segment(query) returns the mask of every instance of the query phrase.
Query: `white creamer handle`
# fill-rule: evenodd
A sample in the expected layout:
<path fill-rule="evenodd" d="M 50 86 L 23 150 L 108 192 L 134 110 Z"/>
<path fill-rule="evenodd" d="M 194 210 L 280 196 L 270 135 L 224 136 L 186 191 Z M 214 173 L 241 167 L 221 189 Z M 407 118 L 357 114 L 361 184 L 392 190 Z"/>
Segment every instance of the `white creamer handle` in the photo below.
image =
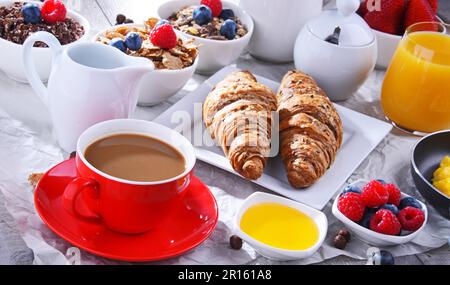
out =
<path fill-rule="evenodd" d="M 48 45 L 52 52 L 53 57 L 52 62 L 54 63 L 57 57 L 59 56 L 63 49 L 57 38 L 53 35 L 49 33 L 45 32 L 36 32 L 26 39 L 23 45 L 23 58 L 25 73 L 30 84 L 34 90 L 44 103 L 48 106 L 48 91 L 46 87 L 41 80 L 38 74 L 35 64 L 32 51 L 33 47 L 36 42 L 43 42 Z"/>

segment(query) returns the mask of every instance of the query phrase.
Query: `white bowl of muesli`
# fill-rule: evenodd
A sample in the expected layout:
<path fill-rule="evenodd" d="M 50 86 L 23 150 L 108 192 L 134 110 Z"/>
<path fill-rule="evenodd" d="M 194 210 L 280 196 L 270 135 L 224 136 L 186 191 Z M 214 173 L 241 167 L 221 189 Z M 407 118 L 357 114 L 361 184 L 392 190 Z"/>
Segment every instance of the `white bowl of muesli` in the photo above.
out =
<path fill-rule="evenodd" d="M 64 22 L 59 22 L 52 24 L 43 21 L 33 24 L 24 22 L 21 9 L 26 3 L 32 3 L 41 8 L 44 3 L 36 1 L 14 1 L 0 0 L 0 69 L 9 77 L 20 82 L 27 83 L 22 56 L 23 48 L 23 43 L 30 34 L 39 31 L 45 31 L 54 34 L 63 45 L 70 45 L 76 42 L 83 41 L 87 41 L 90 29 L 89 23 L 87 19 L 75 12 L 68 9 Z M 48 80 L 50 74 L 52 62 L 52 54 L 50 49 L 45 47 L 44 43 L 39 43 L 32 50 L 36 68 L 41 80 L 45 82 Z"/>
<path fill-rule="evenodd" d="M 158 17 L 169 20 L 178 33 L 182 34 L 190 38 L 194 38 L 199 45 L 200 55 L 200 59 L 197 69 L 197 73 L 209 75 L 236 61 L 248 45 L 252 36 L 254 28 L 254 22 L 248 13 L 238 6 L 230 2 L 222 1 L 223 9 L 230 10 L 233 12 L 234 16 L 230 18 L 214 17 L 208 23 L 201 25 L 197 24 L 192 15 L 195 8 L 201 5 L 200 0 L 175 0 L 168 1 L 160 6 L 158 10 Z M 227 18 L 235 21 L 237 25 L 236 34 L 234 38 L 230 39 L 222 37 L 220 30 L 222 24 Z"/>
<path fill-rule="evenodd" d="M 139 34 L 142 40 L 142 45 L 140 49 L 135 51 L 128 48 L 124 51 L 130 56 L 135 56 L 147 58 L 153 62 L 155 69 L 153 72 L 143 77 L 139 86 L 140 90 L 138 105 L 145 107 L 153 106 L 161 103 L 178 93 L 192 77 L 199 62 L 199 52 L 194 40 L 189 39 L 177 34 L 178 39 L 176 48 L 170 49 L 163 49 L 152 44 L 149 38 L 149 34 L 156 23 L 158 19 L 152 18 L 142 24 L 125 24 L 113 26 L 98 33 L 93 40 L 104 44 L 108 44 L 116 38 L 125 40 L 128 33 L 135 32 Z"/>

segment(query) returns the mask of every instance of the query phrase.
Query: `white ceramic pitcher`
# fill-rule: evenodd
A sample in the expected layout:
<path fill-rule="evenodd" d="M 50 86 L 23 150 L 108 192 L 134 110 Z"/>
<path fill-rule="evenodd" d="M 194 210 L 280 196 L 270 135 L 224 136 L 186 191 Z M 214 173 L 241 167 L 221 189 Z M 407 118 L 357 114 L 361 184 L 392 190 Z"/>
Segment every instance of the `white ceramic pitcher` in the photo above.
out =
<path fill-rule="evenodd" d="M 136 107 L 139 94 L 138 89 L 141 78 L 155 68 L 153 64 L 149 59 L 129 56 L 115 48 L 98 43 L 80 43 L 64 49 L 52 34 L 44 32 L 37 32 L 28 38 L 24 44 L 23 58 L 27 77 L 33 89 L 46 104 L 49 108 L 57 139 L 61 147 L 67 152 L 73 152 L 76 148 L 76 143 L 81 133 L 94 124 L 107 120 L 129 118 L 133 113 Z M 53 58 L 52 69 L 47 87 L 40 81 L 32 56 L 31 49 L 36 41 L 45 42 L 52 50 Z"/>
<path fill-rule="evenodd" d="M 307 23 L 299 34 L 295 47 L 294 55 L 296 68 L 312 76 L 332 101 L 337 102 L 347 100 L 361 87 L 375 67 L 377 55 L 377 42 L 372 30 L 367 24 L 356 12 L 360 5 L 360 0 L 336 0 L 337 9 L 325 10 L 320 16 L 313 19 Z M 328 43 L 325 39 L 334 33 L 336 26 L 340 28 L 339 44 Z"/>
<path fill-rule="evenodd" d="M 254 21 L 255 27 L 251 41 L 250 40 L 249 50 L 252 55 L 258 58 L 269 61 L 283 63 L 293 61 L 293 54 L 295 42 L 298 34 L 306 22 L 320 14 L 322 10 L 323 0 L 240 0 L 240 5 L 245 11 L 251 15 Z"/>

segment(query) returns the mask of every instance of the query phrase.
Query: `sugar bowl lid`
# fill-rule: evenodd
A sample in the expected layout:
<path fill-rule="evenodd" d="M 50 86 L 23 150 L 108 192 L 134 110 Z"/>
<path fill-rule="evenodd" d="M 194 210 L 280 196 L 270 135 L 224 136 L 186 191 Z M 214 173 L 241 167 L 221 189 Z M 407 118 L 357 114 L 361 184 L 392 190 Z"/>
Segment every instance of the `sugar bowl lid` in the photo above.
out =
<path fill-rule="evenodd" d="M 360 0 L 336 0 L 337 9 L 326 10 L 318 17 L 307 23 L 307 27 L 311 33 L 325 41 L 344 47 L 360 47 L 369 45 L 375 41 L 375 37 L 371 29 L 365 21 L 360 16 L 356 14 L 360 4 Z"/>

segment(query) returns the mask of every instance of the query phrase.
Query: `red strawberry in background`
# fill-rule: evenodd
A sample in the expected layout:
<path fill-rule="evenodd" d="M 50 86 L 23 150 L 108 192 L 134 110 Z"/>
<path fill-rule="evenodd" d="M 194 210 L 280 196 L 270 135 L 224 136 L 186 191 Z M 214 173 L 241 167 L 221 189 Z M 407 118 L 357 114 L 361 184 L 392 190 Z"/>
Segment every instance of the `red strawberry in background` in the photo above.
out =
<path fill-rule="evenodd" d="M 380 6 L 380 10 L 369 11 L 364 17 L 364 18 L 371 28 L 379 31 L 391 34 L 401 35 L 403 31 L 403 25 L 402 25 L 405 13 L 405 10 L 407 2 L 406 0 L 381 0 Z"/>
<path fill-rule="evenodd" d="M 436 22 L 436 15 L 428 0 L 410 0 L 407 7 L 404 24 L 404 28 L 405 30 L 412 25 L 421 22 Z M 424 30 L 437 31 L 437 26 L 431 24 L 424 27 Z"/>
<path fill-rule="evenodd" d="M 361 17 L 364 17 L 369 11 L 368 12 L 367 0 L 363 0 L 361 3 L 359 8 L 357 12 Z"/>
<path fill-rule="evenodd" d="M 429 3 L 435 14 L 437 14 L 439 7 L 439 0 L 428 0 Z"/>
<path fill-rule="evenodd" d="M 386 1 L 384 0 L 361 0 L 361 3 L 359 8 L 357 12 L 361 17 L 363 17 L 369 12 L 378 9 L 381 2 L 379 4 L 379 1 Z"/>

